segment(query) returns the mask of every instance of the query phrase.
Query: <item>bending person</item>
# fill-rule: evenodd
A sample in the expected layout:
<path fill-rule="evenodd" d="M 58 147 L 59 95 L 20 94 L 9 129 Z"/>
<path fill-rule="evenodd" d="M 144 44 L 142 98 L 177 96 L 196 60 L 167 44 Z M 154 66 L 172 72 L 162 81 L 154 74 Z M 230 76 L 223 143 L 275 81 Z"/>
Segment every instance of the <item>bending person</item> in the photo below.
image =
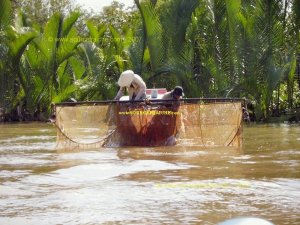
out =
<path fill-rule="evenodd" d="M 131 70 L 127 70 L 123 72 L 122 72 L 120 76 L 118 82 L 118 86 L 119 84 L 120 88 L 115 98 L 113 99 L 117 100 L 121 100 L 120 99 L 124 94 L 126 89 L 127 89 L 129 96 L 129 100 L 141 100 L 146 99 L 146 85 L 142 78 Z"/>
<path fill-rule="evenodd" d="M 173 90 L 164 94 L 162 98 L 164 100 L 178 100 L 176 101 L 169 102 L 164 106 L 169 107 L 175 112 L 179 110 L 180 102 L 179 100 L 182 99 L 183 93 L 183 88 L 180 86 L 176 86 Z M 168 146 L 176 145 L 177 141 L 177 138 L 181 132 L 183 134 L 185 133 L 185 129 L 182 116 L 180 116 L 180 123 L 175 117 L 176 128 L 178 125 L 178 121 L 180 125 L 179 128 L 179 129 L 175 135 L 172 135 L 167 138 L 165 142 L 165 145 Z"/>
<path fill-rule="evenodd" d="M 162 99 L 167 100 L 173 100 L 171 99 L 177 100 L 181 99 L 183 95 L 183 88 L 180 86 L 176 86 L 172 91 L 168 92 L 163 95 Z"/>
<path fill-rule="evenodd" d="M 172 109 L 175 111 L 177 111 L 179 106 L 180 106 L 180 102 L 179 100 L 182 99 L 183 93 L 183 88 L 180 86 L 176 86 L 172 91 L 165 93 L 162 97 L 163 100 L 177 100 L 179 101 L 173 101 L 168 102 L 165 106 L 167 107 L 171 107 L 172 105 Z"/>

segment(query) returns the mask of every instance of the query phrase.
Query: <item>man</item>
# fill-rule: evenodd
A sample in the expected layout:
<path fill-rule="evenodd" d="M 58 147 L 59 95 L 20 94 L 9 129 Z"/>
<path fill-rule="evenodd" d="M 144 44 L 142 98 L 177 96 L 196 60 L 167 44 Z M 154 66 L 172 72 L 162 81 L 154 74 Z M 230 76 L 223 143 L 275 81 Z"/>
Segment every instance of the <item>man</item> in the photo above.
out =
<path fill-rule="evenodd" d="M 168 92 L 163 95 L 162 99 L 167 100 L 178 100 L 182 98 L 183 94 L 183 88 L 180 86 L 176 86 L 172 91 Z"/>
<path fill-rule="evenodd" d="M 182 98 L 183 94 L 183 88 L 180 86 L 176 86 L 173 90 L 164 94 L 162 98 L 164 100 L 178 100 L 178 101 L 173 102 L 164 106 L 169 107 L 171 107 L 172 111 L 176 112 L 177 111 L 179 110 L 180 103 L 179 99 L 180 100 Z M 171 146 L 176 145 L 177 141 L 177 140 L 176 136 L 172 135 L 166 139 L 165 144 L 167 146 Z M 184 132 L 184 125 L 182 121 L 181 120 L 181 125 L 180 132 Z M 174 123 L 176 123 L 176 118 L 173 119 L 175 119 Z M 182 120 L 182 117 L 179 118 Z"/>
<path fill-rule="evenodd" d="M 126 89 L 128 90 L 129 98 L 129 100 L 141 100 L 146 99 L 146 85 L 142 78 L 131 70 L 127 70 L 123 72 L 122 72 L 118 81 L 118 86 L 119 84 L 120 88 L 115 98 L 113 99 L 118 100 L 123 96 Z"/>

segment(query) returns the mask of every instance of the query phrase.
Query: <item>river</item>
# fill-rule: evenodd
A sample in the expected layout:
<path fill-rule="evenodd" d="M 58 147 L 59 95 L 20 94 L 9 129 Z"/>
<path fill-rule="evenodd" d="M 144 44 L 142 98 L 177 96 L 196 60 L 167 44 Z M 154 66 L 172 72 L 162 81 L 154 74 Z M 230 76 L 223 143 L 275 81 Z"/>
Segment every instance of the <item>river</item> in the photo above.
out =
<path fill-rule="evenodd" d="M 243 147 L 239 149 L 228 147 L 213 147 L 207 148 L 191 146 L 160 147 L 152 148 L 106 148 L 82 151 L 60 152 L 55 151 L 56 130 L 53 125 L 44 123 L 0 124 L 0 224 L 40 224 L 206 224 L 214 224 L 233 217 L 252 216 L 266 219 L 277 225 L 300 224 L 300 126 L 284 124 L 252 125 L 244 126 Z"/>

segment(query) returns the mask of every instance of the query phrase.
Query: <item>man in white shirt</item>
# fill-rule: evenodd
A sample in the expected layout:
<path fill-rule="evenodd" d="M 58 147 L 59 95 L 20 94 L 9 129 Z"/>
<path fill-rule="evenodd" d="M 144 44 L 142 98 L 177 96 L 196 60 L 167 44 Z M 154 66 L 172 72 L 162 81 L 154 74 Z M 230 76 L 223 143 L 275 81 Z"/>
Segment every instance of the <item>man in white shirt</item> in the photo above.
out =
<path fill-rule="evenodd" d="M 122 72 L 118 81 L 118 86 L 119 84 L 120 88 L 115 98 L 113 99 L 118 100 L 123 96 L 126 89 L 128 90 L 129 98 L 129 100 L 142 100 L 146 99 L 146 85 L 142 78 L 131 70 L 127 70 L 123 72 Z"/>

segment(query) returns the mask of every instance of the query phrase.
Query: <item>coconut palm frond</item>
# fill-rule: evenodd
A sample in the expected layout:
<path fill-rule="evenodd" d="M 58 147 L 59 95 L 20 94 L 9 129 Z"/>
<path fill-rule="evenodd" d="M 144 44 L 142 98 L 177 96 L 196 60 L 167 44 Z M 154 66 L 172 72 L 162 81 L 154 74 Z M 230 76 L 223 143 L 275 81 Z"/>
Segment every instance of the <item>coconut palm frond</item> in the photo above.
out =
<path fill-rule="evenodd" d="M 163 65 L 164 59 L 164 47 L 162 39 L 162 28 L 158 13 L 157 13 L 153 4 L 149 1 L 144 1 L 140 3 L 139 1 L 135 1 L 140 12 L 142 17 L 143 23 L 143 27 L 144 31 L 143 38 L 144 42 L 143 51 L 145 51 L 147 45 L 148 50 L 149 48 L 150 58 L 151 70 L 153 71 L 157 71 Z"/>
<path fill-rule="evenodd" d="M 9 21 L 9 16 L 10 18 L 12 8 L 11 7 L 11 1 L 9 0 L 1 0 L 0 3 L 0 31 L 6 26 L 8 25 Z"/>
<path fill-rule="evenodd" d="M 165 3 L 161 9 L 160 17 L 161 25 L 162 23 L 163 33 L 164 43 L 169 44 L 170 49 L 167 49 L 172 52 L 169 54 L 176 54 L 177 50 L 179 53 L 182 49 L 186 40 L 187 30 L 192 19 L 192 15 L 195 10 L 199 4 L 199 0 L 172 0 L 174 1 L 169 1 Z"/>

